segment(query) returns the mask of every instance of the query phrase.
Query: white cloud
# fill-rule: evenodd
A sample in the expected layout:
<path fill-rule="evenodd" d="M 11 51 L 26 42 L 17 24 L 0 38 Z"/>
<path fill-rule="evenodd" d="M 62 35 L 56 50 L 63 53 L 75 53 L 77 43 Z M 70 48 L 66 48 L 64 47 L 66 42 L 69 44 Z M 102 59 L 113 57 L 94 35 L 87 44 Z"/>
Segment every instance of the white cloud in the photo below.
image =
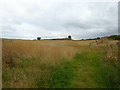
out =
<path fill-rule="evenodd" d="M 1 0 L 0 3 L 0 14 L 0 21 L 2 33 L 2 37 L 5 38 L 25 38 L 32 39 L 38 37 L 36 36 L 40 36 L 44 38 L 66 37 L 68 34 L 72 35 L 74 39 L 78 39 L 85 38 L 101 36 L 109 35 L 113 34 L 117 34 L 118 9 L 117 2 L 78 2 L 78 0 L 51 0 Z"/>

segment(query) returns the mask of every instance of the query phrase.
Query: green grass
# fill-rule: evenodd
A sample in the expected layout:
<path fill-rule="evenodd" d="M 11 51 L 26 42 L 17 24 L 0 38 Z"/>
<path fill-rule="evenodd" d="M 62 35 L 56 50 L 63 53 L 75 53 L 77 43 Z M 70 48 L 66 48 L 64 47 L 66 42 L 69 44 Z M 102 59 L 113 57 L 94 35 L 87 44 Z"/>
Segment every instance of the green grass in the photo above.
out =
<path fill-rule="evenodd" d="M 100 86 L 101 85 L 97 83 L 96 80 L 97 78 L 95 76 L 95 70 L 96 72 L 98 67 L 99 69 L 99 63 L 100 65 L 99 60 L 99 53 L 95 52 L 90 52 L 92 53 L 83 53 L 78 56 L 80 57 L 79 59 L 77 54 L 76 56 L 76 60 L 78 61 L 76 65 L 78 69 L 79 70 L 74 71 L 75 74 L 76 72 L 76 76 L 75 78 L 71 84 L 70 87 L 77 88 L 75 87 L 80 88 L 95 88 Z"/>
<path fill-rule="evenodd" d="M 71 84 L 71 82 L 73 79 L 75 75 L 73 72 L 73 70 L 77 69 L 75 68 L 75 64 L 76 64 L 73 60 L 72 62 L 66 62 L 64 63 L 60 66 L 54 69 L 52 74 L 50 78 L 49 85 L 49 87 L 56 88 L 64 88 Z"/>
<path fill-rule="evenodd" d="M 47 64 L 41 64 L 37 61 L 39 60 L 40 62 L 40 58 L 22 59 L 18 60 L 17 65 L 19 66 L 15 67 L 6 69 L 7 70 L 3 72 L 3 81 L 5 86 L 3 87 L 14 87 L 10 85 L 12 84 L 10 83 L 16 82 L 20 82 L 22 80 L 26 79 L 27 83 L 30 83 L 27 87 L 46 88 L 115 88 L 120 87 L 120 81 L 119 81 L 117 68 L 118 68 L 115 63 L 111 62 L 107 62 L 101 61 L 101 53 L 93 51 L 91 52 L 86 52 L 78 53 L 70 60 L 64 60 L 61 64 L 54 66 Z M 32 84 L 29 82 L 35 82 Z M 36 70 L 38 71 L 35 71 Z M 30 81 L 27 81 L 28 80 Z M 24 86 L 24 83 L 23 84 Z"/>
<path fill-rule="evenodd" d="M 100 70 L 99 68 L 99 75 L 95 75 L 99 77 L 99 82 L 103 84 L 102 85 L 106 87 L 107 88 L 116 88 L 120 87 L 120 81 L 119 74 L 120 70 L 119 72 L 118 67 L 114 67 L 114 64 L 112 63 L 107 63 L 109 62 L 105 63 L 105 61 L 103 65 L 102 63 Z"/>
<path fill-rule="evenodd" d="M 76 54 L 76 55 L 71 61 L 67 62 L 65 62 L 61 65 L 56 68 L 51 72 L 53 72 L 50 78 L 49 85 L 49 87 L 56 88 L 87 88 L 114 88 L 119 87 L 119 84 L 117 70 L 113 69 L 112 66 L 113 65 L 107 65 L 107 67 L 104 66 L 104 62 L 101 61 L 100 56 L 101 54 L 97 52 L 90 52 L 92 53 L 88 53 Z"/>
<path fill-rule="evenodd" d="M 60 65 L 56 67 L 51 68 L 51 73 L 47 84 L 47 87 L 54 88 L 77 88 L 75 87 L 79 88 L 84 87 L 84 88 L 86 87 L 90 88 L 89 87 L 93 88 L 91 87 L 99 87 L 99 84 L 94 80 L 97 79 L 94 75 L 95 75 L 94 72 L 95 72 L 94 70 L 98 71 L 95 69 L 98 68 L 100 63 L 98 63 L 99 58 L 98 55 L 99 53 L 94 52 L 92 53 L 85 53 L 87 54 L 83 53 L 81 54 L 77 53 L 73 59 L 69 61 L 64 62 Z M 37 78 L 37 83 L 38 87 L 44 86 L 45 83 L 43 79 L 39 78 L 38 80 Z M 87 77 L 87 81 L 86 79 Z"/>
<path fill-rule="evenodd" d="M 42 78 L 41 77 L 36 79 L 37 83 L 37 87 L 41 88 L 42 86 L 42 88 L 45 87 L 50 88 L 48 87 L 53 88 L 65 88 L 69 87 L 70 84 L 71 86 L 71 82 L 75 79 L 73 78 L 77 76 L 76 75 L 73 71 L 78 69 L 76 66 L 79 61 L 80 54 L 76 54 L 76 55 L 72 60 L 66 61 L 55 67 L 50 67 L 50 65 L 49 68 L 48 68 L 51 74 L 49 74 L 50 76 L 51 77 L 47 78 L 47 83 L 45 86 L 46 81 L 45 83 L 46 79 Z M 45 70 L 45 67 L 48 67 L 49 66 L 44 65 L 43 64 Z"/>

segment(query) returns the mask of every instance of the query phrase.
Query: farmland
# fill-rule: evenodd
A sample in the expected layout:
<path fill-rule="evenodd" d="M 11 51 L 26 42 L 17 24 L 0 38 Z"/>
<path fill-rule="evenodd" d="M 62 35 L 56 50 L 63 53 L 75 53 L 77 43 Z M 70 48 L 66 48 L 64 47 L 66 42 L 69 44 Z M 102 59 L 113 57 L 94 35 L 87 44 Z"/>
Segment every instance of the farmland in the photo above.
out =
<path fill-rule="evenodd" d="M 104 39 L 96 40 L 28 40 L 6 39 L 2 39 L 2 82 L 3 88 L 119 88 L 120 86 L 120 80 L 118 76 L 120 72 L 119 73 L 118 60 L 118 44 L 119 44 L 117 40 L 110 40 L 106 38 L 102 38 Z"/>

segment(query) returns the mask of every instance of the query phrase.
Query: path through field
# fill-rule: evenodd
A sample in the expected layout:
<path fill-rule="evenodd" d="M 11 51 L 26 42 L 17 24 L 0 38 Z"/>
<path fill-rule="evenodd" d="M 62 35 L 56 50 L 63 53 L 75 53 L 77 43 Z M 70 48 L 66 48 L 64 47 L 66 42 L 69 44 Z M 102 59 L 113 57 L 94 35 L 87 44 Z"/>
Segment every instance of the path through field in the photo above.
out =
<path fill-rule="evenodd" d="M 52 82 L 52 87 L 61 87 L 65 88 L 63 87 L 76 88 L 90 88 L 90 87 L 92 88 L 101 87 L 101 84 L 96 81 L 96 80 L 100 78 L 95 75 L 98 73 L 99 73 L 100 64 L 98 60 L 99 60 L 99 56 L 97 55 L 96 54 L 96 53 L 89 53 L 85 55 L 83 54 L 76 54 L 76 55 L 73 60 L 69 62 L 65 62 L 65 63 L 61 65 L 62 66 L 56 69 L 58 70 L 55 70 L 53 76 L 52 74 L 52 79 L 50 83 L 51 84 Z"/>
<path fill-rule="evenodd" d="M 65 40 L 42 40 L 38 41 L 16 40 L 3 39 L 3 48 L 2 46 L 3 54 L 3 87 L 8 88 L 98 88 L 119 87 L 118 72 L 116 68 L 118 68 L 117 65 L 117 42 L 109 41 L 109 42 L 98 40 L 79 41 Z"/>

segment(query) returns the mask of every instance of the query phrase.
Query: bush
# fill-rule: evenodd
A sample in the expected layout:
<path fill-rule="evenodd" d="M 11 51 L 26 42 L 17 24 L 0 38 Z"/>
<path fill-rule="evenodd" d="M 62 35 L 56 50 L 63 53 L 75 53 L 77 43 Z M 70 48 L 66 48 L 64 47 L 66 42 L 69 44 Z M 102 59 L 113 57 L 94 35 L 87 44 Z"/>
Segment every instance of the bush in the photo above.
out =
<path fill-rule="evenodd" d="M 41 40 L 41 37 L 37 37 L 37 40 Z"/>
<path fill-rule="evenodd" d="M 69 34 L 68 39 L 71 39 L 71 36 Z"/>
<path fill-rule="evenodd" d="M 109 36 L 108 39 L 116 40 L 120 40 L 120 35 L 111 35 L 113 36 Z"/>

